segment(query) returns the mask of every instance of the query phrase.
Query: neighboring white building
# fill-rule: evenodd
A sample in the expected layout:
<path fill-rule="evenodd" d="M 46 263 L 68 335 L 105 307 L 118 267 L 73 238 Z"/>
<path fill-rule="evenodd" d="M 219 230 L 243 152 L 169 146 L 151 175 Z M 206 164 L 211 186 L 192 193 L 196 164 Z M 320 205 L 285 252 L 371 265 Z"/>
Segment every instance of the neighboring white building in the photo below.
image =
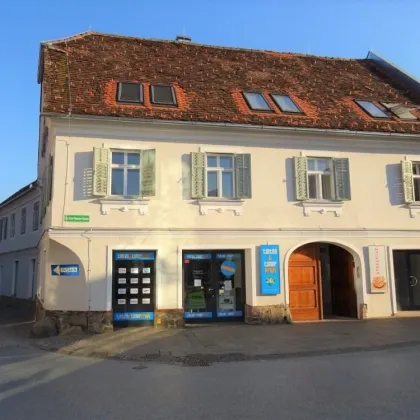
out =
<path fill-rule="evenodd" d="M 38 176 L 43 186 L 43 234 L 39 249 L 39 304 L 63 325 L 88 325 L 92 331 L 102 331 L 112 325 L 154 322 L 158 325 L 235 320 L 250 322 L 279 322 L 290 316 L 295 320 L 316 320 L 331 316 L 384 317 L 420 307 L 420 200 L 420 83 L 373 53 L 365 60 L 350 60 L 214 47 L 175 41 L 156 41 L 91 33 L 42 44 L 39 77 L 42 92 L 41 135 Z"/>
<path fill-rule="evenodd" d="M 41 191 L 36 180 L 15 193 L 0 204 L 0 295 L 21 299 L 34 299 L 36 293 L 38 264 L 38 251 L 37 247 L 42 233 L 41 220 Z"/>

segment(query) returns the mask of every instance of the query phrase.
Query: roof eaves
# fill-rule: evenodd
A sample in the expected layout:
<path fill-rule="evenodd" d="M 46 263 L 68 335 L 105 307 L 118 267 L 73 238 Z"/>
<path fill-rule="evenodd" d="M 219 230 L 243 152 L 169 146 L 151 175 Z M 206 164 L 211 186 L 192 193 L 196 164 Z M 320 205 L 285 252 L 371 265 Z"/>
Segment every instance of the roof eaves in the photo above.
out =
<path fill-rule="evenodd" d="M 25 186 L 7 198 L 2 202 L 0 204 L 0 209 L 28 193 L 38 186 L 38 181 L 36 180 Z"/>

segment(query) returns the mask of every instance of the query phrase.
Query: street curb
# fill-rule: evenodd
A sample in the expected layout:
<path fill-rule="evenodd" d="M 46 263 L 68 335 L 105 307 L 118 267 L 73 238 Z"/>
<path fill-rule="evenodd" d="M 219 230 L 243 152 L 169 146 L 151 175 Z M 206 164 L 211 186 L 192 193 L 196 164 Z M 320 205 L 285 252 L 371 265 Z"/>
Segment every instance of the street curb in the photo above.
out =
<path fill-rule="evenodd" d="M 331 349 L 327 349 L 281 353 L 261 354 L 248 355 L 243 353 L 200 354 L 188 354 L 184 356 L 172 356 L 172 354 L 163 354 L 159 353 L 149 354 L 142 356 L 131 356 L 118 353 L 106 354 L 99 352 L 89 352 L 88 354 L 78 353 L 78 349 L 74 350 L 70 349 L 61 349 L 41 344 L 31 343 L 31 346 L 40 350 L 70 356 L 100 359 L 105 360 L 126 361 L 146 363 L 158 363 L 183 366 L 187 367 L 202 366 L 209 366 L 216 363 L 243 362 L 248 361 L 266 361 L 288 359 L 359 353 L 366 352 L 380 351 L 420 346 L 420 340 L 413 341 L 401 342 L 370 346 L 362 346 Z"/>

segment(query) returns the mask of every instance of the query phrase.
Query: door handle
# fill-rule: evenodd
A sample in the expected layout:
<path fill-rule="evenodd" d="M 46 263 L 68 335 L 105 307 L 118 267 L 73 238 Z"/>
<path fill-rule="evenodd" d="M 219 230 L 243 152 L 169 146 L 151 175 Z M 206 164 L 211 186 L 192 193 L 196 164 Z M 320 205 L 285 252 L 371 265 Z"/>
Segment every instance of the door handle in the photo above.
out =
<path fill-rule="evenodd" d="M 418 283 L 418 282 L 417 278 L 413 276 L 409 276 L 410 281 L 410 285 L 411 287 L 415 287 Z"/>

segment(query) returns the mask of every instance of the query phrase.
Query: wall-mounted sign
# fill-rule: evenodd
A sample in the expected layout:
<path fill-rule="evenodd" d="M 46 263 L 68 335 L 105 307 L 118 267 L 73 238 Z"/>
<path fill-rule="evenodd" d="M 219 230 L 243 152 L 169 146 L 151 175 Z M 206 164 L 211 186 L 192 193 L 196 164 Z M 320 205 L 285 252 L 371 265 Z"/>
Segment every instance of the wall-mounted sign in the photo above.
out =
<path fill-rule="evenodd" d="M 51 265 L 51 275 L 54 276 L 79 276 L 79 265 L 77 264 L 61 264 L 59 265 Z"/>
<path fill-rule="evenodd" d="M 261 288 L 261 295 L 275 295 L 280 293 L 280 275 L 279 252 L 279 245 L 260 245 L 260 266 Z"/>
<path fill-rule="evenodd" d="M 386 266 L 386 251 L 385 246 L 369 246 L 369 262 L 370 284 L 370 293 L 384 293 L 388 292 L 388 282 Z"/>
<path fill-rule="evenodd" d="M 154 320 L 154 312 L 114 312 L 113 316 L 113 320 L 116 321 L 134 321 L 132 322 L 141 321 L 150 321 Z"/>
<path fill-rule="evenodd" d="M 129 252 L 124 251 L 120 252 L 116 252 L 115 255 L 114 259 L 117 260 L 154 260 L 155 258 L 155 253 L 153 252 Z"/>
<path fill-rule="evenodd" d="M 197 310 L 204 309 L 206 308 L 204 290 L 195 290 L 197 291 L 190 290 L 187 295 L 188 299 L 188 308 L 192 310 Z"/>
<path fill-rule="evenodd" d="M 237 259 L 241 259 L 241 254 L 239 253 L 217 253 L 216 255 L 216 259 L 230 260 Z"/>
<path fill-rule="evenodd" d="M 185 312 L 184 314 L 184 318 L 187 319 L 205 319 L 212 318 L 213 315 L 212 312 Z"/>
<path fill-rule="evenodd" d="M 217 317 L 221 318 L 236 317 L 241 317 L 243 316 L 243 312 L 242 311 L 230 310 L 221 310 L 217 311 Z"/>
<path fill-rule="evenodd" d="M 184 260 L 210 260 L 211 258 L 211 254 L 207 253 L 188 253 L 184 255 Z"/>
<path fill-rule="evenodd" d="M 64 216 L 64 220 L 67 222 L 90 222 L 90 216 L 88 215 L 77 215 L 69 214 L 71 215 L 66 215 Z"/>
<path fill-rule="evenodd" d="M 225 277 L 230 277 L 234 275 L 236 271 L 236 267 L 237 267 L 235 262 L 230 260 L 225 260 L 221 265 L 220 269 L 222 273 Z"/>

